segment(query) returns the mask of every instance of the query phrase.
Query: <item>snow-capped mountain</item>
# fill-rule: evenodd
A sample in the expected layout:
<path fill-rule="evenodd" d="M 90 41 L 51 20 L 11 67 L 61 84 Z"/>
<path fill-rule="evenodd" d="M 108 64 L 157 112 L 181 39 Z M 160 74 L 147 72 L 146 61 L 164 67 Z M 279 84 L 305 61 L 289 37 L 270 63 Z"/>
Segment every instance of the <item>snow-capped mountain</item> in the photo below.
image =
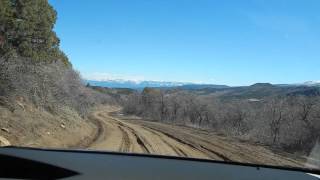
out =
<path fill-rule="evenodd" d="M 284 87 L 288 87 L 295 86 L 293 87 L 301 86 L 316 87 L 320 87 L 320 81 L 307 81 L 302 83 L 286 84 L 276 84 L 276 86 Z"/>
<path fill-rule="evenodd" d="M 103 80 L 85 80 L 85 83 L 88 83 L 93 86 L 97 86 L 113 88 L 123 88 L 138 89 L 142 89 L 146 87 L 163 88 L 178 87 L 182 89 L 190 89 L 194 90 L 199 89 L 214 88 L 212 89 L 230 88 L 230 86 L 222 85 L 206 84 L 200 83 L 178 82 L 162 81 L 158 81 L 136 80 L 114 79 L 105 79 Z M 320 81 L 308 81 L 303 83 L 289 84 L 276 84 L 273 86 L 284 87 L 297 87 L 301 86 L 316 87 L 320 87 Z"/>
<path fill-rule="evenodd" d="M 157 81 L 139 81 L 127 80 L 119 79 L 115 79 L 113 80 L 105 80 L 101 81 L 93 80 L 86 80 L 86 82 L 93 86 L 97 86 L 113 88 L 124 88 L 139 89 L 147 87 L 177 87 L 185 85 L 193 84 L 194 83 L 175 82 Z"/>
<path fill-rule="evenodd" d="M 320 81 L 308 81 L 304 83 L 303 84 L 303 85 L 308 86 L 320 86 Z"/>

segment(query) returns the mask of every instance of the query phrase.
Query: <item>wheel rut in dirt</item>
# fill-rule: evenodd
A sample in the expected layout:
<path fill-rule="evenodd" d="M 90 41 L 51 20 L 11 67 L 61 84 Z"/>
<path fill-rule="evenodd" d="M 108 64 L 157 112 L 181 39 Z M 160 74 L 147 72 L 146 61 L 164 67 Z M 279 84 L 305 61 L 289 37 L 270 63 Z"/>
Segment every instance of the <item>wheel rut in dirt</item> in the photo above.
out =
<path fill-rule="evenodd" d="M 118 116 L 117 114 L 122 108 L 108 107 L 104 107 L 92 113 L 90 120 L 96 127 L 96 132 L 92 136 L 91 141 L 87 140 L 85 145 L 90 149 L 112 151 L 134 153 L 165 155 L 210 159 L 229 162 L 242 162 L 258 164 L 283 165 L 293 167 L 299 167 L 303 162 L 298 159 L 292 159 L 288 157 L 283 157 L 279 154 L 276 154 L 269 150 L 261 146 L 247 144 L 234 139 L 203 132 L 200 130 L 179 126 L 175 126 L 157 122 L 153 122 L 134 119 L 131 120 L 129 116 Z"/>

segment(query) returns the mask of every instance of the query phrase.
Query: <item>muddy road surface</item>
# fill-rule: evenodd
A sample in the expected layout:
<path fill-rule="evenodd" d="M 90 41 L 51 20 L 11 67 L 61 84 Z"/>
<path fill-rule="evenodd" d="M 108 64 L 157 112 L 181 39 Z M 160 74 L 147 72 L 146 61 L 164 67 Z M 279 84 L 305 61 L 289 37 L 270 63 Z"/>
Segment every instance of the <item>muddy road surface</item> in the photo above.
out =
<path fill-rule="evenodd" d="M 92 113 L 90 119 L 96 126 L 96 130 L 91 139 L 84 142 L 80 145 L 88 148 L 86 149 L 134 153 L 141 153 L 163 155 L 186 157 L 212 159 L 222 161 L 232 161 L 245 163 L 264 164 L 280 166 L 301 167 L 305 161 L 290 154 L 271 151 L 269 148 L 263 146 L 237 140 L 229 137 L 225 137 L 208 131 L 192 128 L 180 126 L 175 126 L 156 122 L 146 121 L 140 119 L 116 114 L 119 114 L 120 108 L 107 106 L 108 107 L 101 107 Z"/>

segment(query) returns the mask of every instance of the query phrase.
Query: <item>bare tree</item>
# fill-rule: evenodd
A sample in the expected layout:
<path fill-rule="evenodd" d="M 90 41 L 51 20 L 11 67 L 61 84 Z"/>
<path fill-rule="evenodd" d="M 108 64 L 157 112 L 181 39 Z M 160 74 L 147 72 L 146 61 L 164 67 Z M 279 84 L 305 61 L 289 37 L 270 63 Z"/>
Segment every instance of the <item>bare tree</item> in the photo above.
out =
<path fill-rule="evenodd" d="M 224 105 L 224 111 L 222 111 L 224 119 L 224 123 L 230 128 L 227 128 L 232 130 L 236 135 L 240 135 L 246 132 L 246 120 L 248 116 L 247 110 L 246 106 L 247 106 L 244 102 L 236 101 Z"/>
<path fill-rule="evenodd" d="M 304 139 L 308 140 L 308 143 L 310 147 L 314 145 L 317 141 L 320 135 L 319 123 L 318 122 L 320 118 L 319 113 L 319 107 L 320 109 L 319 103 L 318 103 L 316 98 L 309 97 L 305 97 L 299 96 L 301 97 L 296 98 L 297 111 L 296 115 L 298 119 L 298 120 L 302 122 L 305 129 L 307 130 L 306 137 L 301 137 Z M 308 144 L 304 143 L 301 139 L 301 144 L 307 145 Z"/>
<path fill-rule="evenodd" d="M 162 91 L 160 91 L 158 95 L 159 101 L 158 99 L 159 105 L 160 117 L 160 121 L 162 121 L 166 120 L 167 115 L 168 113 L 168 109 L 165 98 L 165 93 Z"/>
<path fill-rule="evenodd" d="M 171 110 L 170 117 L 171 122 L 174 123 L 174 121 L 178 120 L 178 114 L 181 107 L 181 105 L 178 98 L 180 98 L 176 95 L 172 95 L 169 99 L 170 109 Z"/>
<path fill-rule="evenodd" d="M 285 119 L 285 100 L 281 99 L 271 99 L 266 106 L 266 112 L 265 117 L 269 118 L 268 119 L 270 131 L 270 133 L 272 140 L 272 144 L 275 145 L 278 143 L 282 124 Z"/>

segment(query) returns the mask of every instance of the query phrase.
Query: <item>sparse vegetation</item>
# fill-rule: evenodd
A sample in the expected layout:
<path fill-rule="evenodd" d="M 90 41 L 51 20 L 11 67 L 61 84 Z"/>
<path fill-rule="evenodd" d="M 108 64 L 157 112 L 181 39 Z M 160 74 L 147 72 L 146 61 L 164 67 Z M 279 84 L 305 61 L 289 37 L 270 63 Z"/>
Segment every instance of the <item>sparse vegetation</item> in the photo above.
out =
<path fill-rule="evenodd" d="M 111 102 L 110 97 L 97 92 L 85 87 L 78 73 L 73 70 L 70 63 L 65 55 L 59 48 L 59 39 L 53 30 L 57 17 L 57 13 L 46 0 L 4 0 L 0 2 L 0 46 L 0 96 L 3 99 L 2 104 L 6 104 L 10 109 L 14 109 L 14 102 L 17 97 L 22 98 L 27 102 L 35 105 L 36 107 L 43 108 L 53 113 L 66 108 L 70 108 L 77 111 L 82 116 L 86 114 L 93 105 L 102 102 Z"/>
<path fill-rule="evenodd" d="M 53 138 L 53 132 L 58 132 L 63 134 L 74 133 L 74 130 L 83 128 L 89 131 L 92 130 L 91 124 L 80 122 L 85 120 L 88 113 L 96 105 L 115 102 L 113 97 L 106 94 L 100 93 L 89 88 L 85 87 L 78 73 L 74 71 L 67 57 L 59 48 L 59 39 L 53 30 L 57 17 L 57 13 L 46 0 L 1 0 L 0 3 L 0 128 L 10 129 L 11 133 L 4 133 L 3 137 L 9 139 L 13 145 L 25 145 L 29 142 L 22 142 L 26 139 L 35 142 L 43 138 Z M 64 127 L 62 132 L 58 131 L 57 126 Z M 80 132 L 79 137 L 79 139 L 83 138 Z M 52 142 L 63 144 L 60 138 L 60 142 Z"/>
<path fill-rule="evenodd" d="M 239 87 L 231 89 L 227 86 L 204 85 L 200 86 L 192 85 L 186 85 L 179 88 L 146 88 L 142 91 L 123 88 L 103 88 L 84 83 L 79 74 L 73 68 L 67 57 L 59 48 L 60 41 L 53 30 L 57 17 L 57 13 L 50 5 L 47 0 L 0 0 L 0 138 L 0 143 L 16 145 L 52 147 L 56 146 L 71 147 L 99 140 L 103 146 L 108 139 L 107 135 L 115 133 L 113 141 L 120 144 L 120 149 L 127 151 L 131 150 L 130 141 L 132 141 L 146 153 L 154 152 L 166 146 L 176 154 L 190 157 L 186 152 L 205 155 L 230 161 L 227 157 L 219 153 L 225 148 L 216 148 L 217 144 L 224 144 L 227 152 L 237 154 L 236 160 L 243 154 L 232 147 L 240 141 L 231 142 L 232 136 L 251 142 L 266 145 L 289 152 L 308 154 L 317 142 L 320 136 L 320 90 L 308 87 L 286 88 L 286 92 L 281 88 L 265 83 L 256 84 L 250 87 Z M 111 117 L 111 113 L 117 114 L 120 107 L 113 106 L 114 111 L 109 111 L 105 109 L 89 113 L 93 108 L 106 104 L 122 105 L 124 114 L 134 115 L 137 124 L 132 124 L 136 129 L 138 124 L 150 125 L 145 127 L 139 125 L 139 131 L 145 132 L 144 136 L 153 134 L 151 140 L 157 139 L 163 146 L 158 148 L 157 141 L 154 149 L 146 146 L 142 141 L 146 139 L 141 136 L 116 118 Z M 138 120 L 140 116 L 145 120 L 155 120 L 161 123 L 152 123 Z M 209 140 L 201 137 L 217 138 L 213 145 Z M 183 125 L 179 127 L 164 125 L 164 123 Z M 200 134 L 196 139 L 191 133 L 195 131 Z M 222 139 L 227 136 L 230 142 L 224 143 Z M 199 131 L 187 126 L 208 130 Z M 183 137 L 185 128 L 188 132 L 187 137 Z M 253 159 L 251 153 L 245 160 Z M 180 135 L 174 133 L 179 128 Z M 242 143 L 241 148 L 248 151 Z M 117 142 L 120 136 L 123 142 Z M 264 153 L 270 154 L 265 148 Z M 106 132 L 111 127 L 110 134 Z M 155 127 L 161 128 L 155 131 Z M 170 142 L 176 145 L 170 146 Z M 187 138 L 193 139 L 188 142 Z"/>
<path fill-rule="evenodd" d="M 277 93 L 272 96 L 265 96 L 265 98 L 258 101 L 253 101 L 243 98 L 233 98 L 230 100 L 221 99 L 218 95 L 200 95 L 194 92 L 165 90 L 147 88 L 141 93 L 136 93 L 130 96 L 124 104 L 124 112 L 128 114 L 134 114 L 145 118 L 168 123 L 179 124 L 217 131 L 229 136 L 235 136 L 249 141 L 262 143 L 277 148 L 281 148 L 287 151 L 304 153 L 308 154 L 312 149 L 316 143 L 319 137 L 320 127 L 319 118 L 320 100 L 319 96 L 314 96 L 310 97 L 301 95 L 293 96 L 277 96 Z"/>

